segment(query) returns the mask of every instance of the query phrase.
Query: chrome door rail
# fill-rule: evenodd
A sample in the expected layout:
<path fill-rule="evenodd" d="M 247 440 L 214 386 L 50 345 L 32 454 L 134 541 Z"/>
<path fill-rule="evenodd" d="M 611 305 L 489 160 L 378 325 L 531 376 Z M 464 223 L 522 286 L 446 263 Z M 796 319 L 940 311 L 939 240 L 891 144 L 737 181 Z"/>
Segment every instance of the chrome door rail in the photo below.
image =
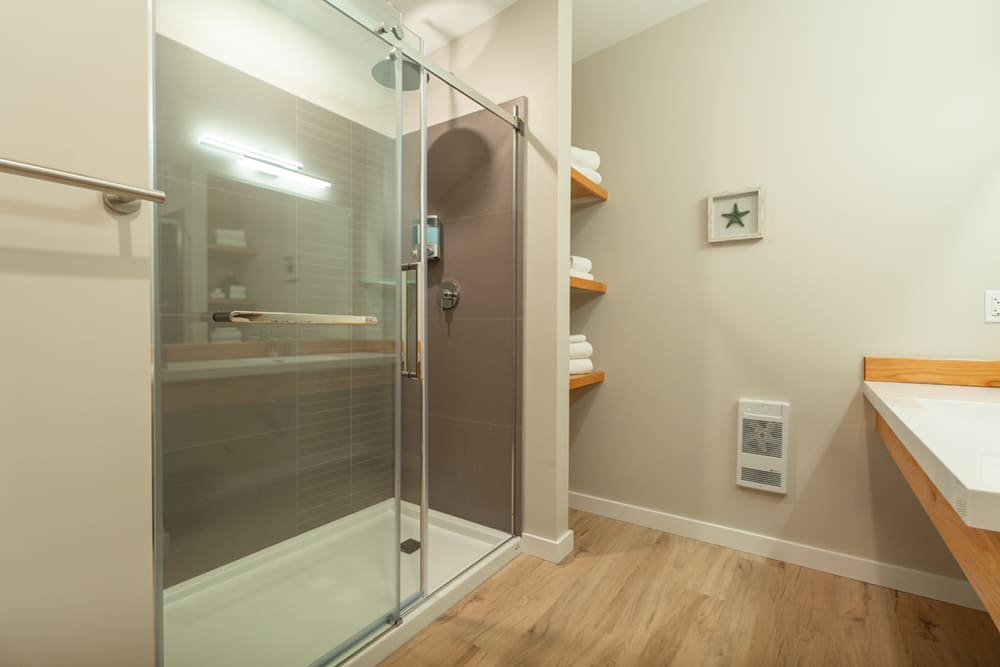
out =
<path fill-rule="evenodd" d="M 245 324 L 300 325 L 378 325 L 378 318 L 374 316 L 359 316 L 279 312 L 251 311 L 229 311 L 212 313 L 212 319 L 216 322 L 227 322 Z"/>
<path fill-rule="evenodd" d="M 104 204 L 113 212 L 121 214 L 134 213 L 140 208 L 140 199 L 160 204 L 166 202 L 166 195 L 162 191 L 136 187 L 52 168 L 0 158 L 0 171 L 16 175 L 102 192 Z"/>

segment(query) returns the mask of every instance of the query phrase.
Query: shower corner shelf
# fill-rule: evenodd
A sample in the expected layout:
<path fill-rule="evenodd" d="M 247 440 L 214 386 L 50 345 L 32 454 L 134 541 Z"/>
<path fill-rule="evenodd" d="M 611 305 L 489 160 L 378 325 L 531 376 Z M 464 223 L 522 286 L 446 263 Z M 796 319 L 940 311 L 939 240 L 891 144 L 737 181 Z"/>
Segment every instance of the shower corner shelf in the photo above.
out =
<path fill-rule="evenodd" d="M 590 373 L 577 375 L 571 375 L 569 379 L 569 388 L 571 391 L 577 389 L 596 384 L 603 383 L 606 375 L 604 371 L 595 371 Z"/>
<path fill-rule="evenodd" d="M 606 283 L 594 280 L 589 280 L 570 276 L 570 286 L 571 290 L 575 290 L 603 294 L 608 291 L 608 287 Z"/>
<path fill-rule="evenodd" d="M 358 281 L 364 285 L 373 286 L 392 287 L 396 286 L 399 281 L 389 278 L 362 278 Z M 417 281 L 413 280 L 407 280 L 406 285 L 415 285 Z"/>
<path fill-rule="evenodd" d="M 581 174 L 575 169 L 571 168 L 571 199 L 573 203 L 577 203 L 595 201 L 607 201 L 609 197 L 608 191 Z"/>

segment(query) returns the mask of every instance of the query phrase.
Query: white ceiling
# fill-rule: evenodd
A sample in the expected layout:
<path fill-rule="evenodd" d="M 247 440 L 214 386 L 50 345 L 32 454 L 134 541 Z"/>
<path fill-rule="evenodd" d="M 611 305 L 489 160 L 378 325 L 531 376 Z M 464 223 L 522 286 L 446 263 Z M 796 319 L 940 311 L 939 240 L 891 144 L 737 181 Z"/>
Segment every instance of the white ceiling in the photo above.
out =
<path fill-rule="evenodd" d="M 614 2 L 607 0 L 573 0 L 573 58 L 574 62 L 592 55 L 704 2 L 706 0 L 621 0 Z"/>
<path fill-rule="evenodd" d="M 697 0 L 573 0 L 573 60 L 577 61 L 609 47 L 705 1 Z M 390 0 L 403 14 L 403 23 L 424 38 L 429 53 L 478 26 L 513 4 L 517 0 Z"/>

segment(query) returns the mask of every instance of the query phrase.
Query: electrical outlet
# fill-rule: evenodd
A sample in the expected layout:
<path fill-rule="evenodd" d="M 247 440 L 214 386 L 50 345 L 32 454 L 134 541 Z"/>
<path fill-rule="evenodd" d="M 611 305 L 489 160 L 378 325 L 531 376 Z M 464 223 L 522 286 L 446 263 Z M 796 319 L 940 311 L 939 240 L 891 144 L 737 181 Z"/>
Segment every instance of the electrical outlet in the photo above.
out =
<path fill-rule="evenodd" d="M 991 323 L 1000 322 L 1000 290 L 986 290 L 984 302 L 985 309 L 984 316 L 984 322 Z"/>

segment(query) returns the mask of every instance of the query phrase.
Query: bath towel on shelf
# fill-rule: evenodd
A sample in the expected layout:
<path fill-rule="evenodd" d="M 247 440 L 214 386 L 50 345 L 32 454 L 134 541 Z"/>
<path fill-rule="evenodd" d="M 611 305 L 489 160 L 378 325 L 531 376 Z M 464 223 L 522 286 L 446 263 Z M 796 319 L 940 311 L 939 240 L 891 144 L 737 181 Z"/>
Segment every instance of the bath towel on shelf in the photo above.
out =
<path fill-rule="evenodd" d="M 570 359 L 589 359 L 593 353 L 593 346 L 587 342 L 581 342 L 579 343 L 570 343 L 570 348 L 569 353 Z"/>
<path fill-rule="evenodd" d="M 586 280 L 594 280 L 594 274 L 590 273 L 579 272 L 574 270 L 570 270 L 570 277 L 580 278 Z"/>
<path fill-rule="evenodd" d="M 599 172 L 587 168 L 573 162 L 572 167 L 575 169 L 581 174 L 596 184 L 601 184 L 603 179 Z"/>
<path fill-rule="evenodd" d="M 593 265 L 592 261 L 588 258 L 584 257 L 570 255 L 570 270 L 586 273 L 592 273 Z"/>
<path fill-rule="evenodd" d="M 247 247 L 246 231 L 242 229 L 229 229 L 217 228 L 215 231 L 216 244 L 233 247 Z"/>
<path fill-rule="evenodd" d="M 589 359 L 571 359 L 569 362 L 569 374 L 572 375 L 584 374 L 592 372 L 594 367 L 593 362 Z"/>
<path fill-rule="evenodd" d="M 599 154 L 595 151 L 572 146 L 571 149 L 571 162 L 584 167 L 584 168 L 596 171 L 600 168 L 601 159 Z"/>
<path fill-rule="evenodd" d="M 572 345 L 572 343 L 579 343 L 586 342 L 587 338 L 586 335 L 579 334 L 575 335 L 571 334 L 569 337 L 569 341 Z"/>

